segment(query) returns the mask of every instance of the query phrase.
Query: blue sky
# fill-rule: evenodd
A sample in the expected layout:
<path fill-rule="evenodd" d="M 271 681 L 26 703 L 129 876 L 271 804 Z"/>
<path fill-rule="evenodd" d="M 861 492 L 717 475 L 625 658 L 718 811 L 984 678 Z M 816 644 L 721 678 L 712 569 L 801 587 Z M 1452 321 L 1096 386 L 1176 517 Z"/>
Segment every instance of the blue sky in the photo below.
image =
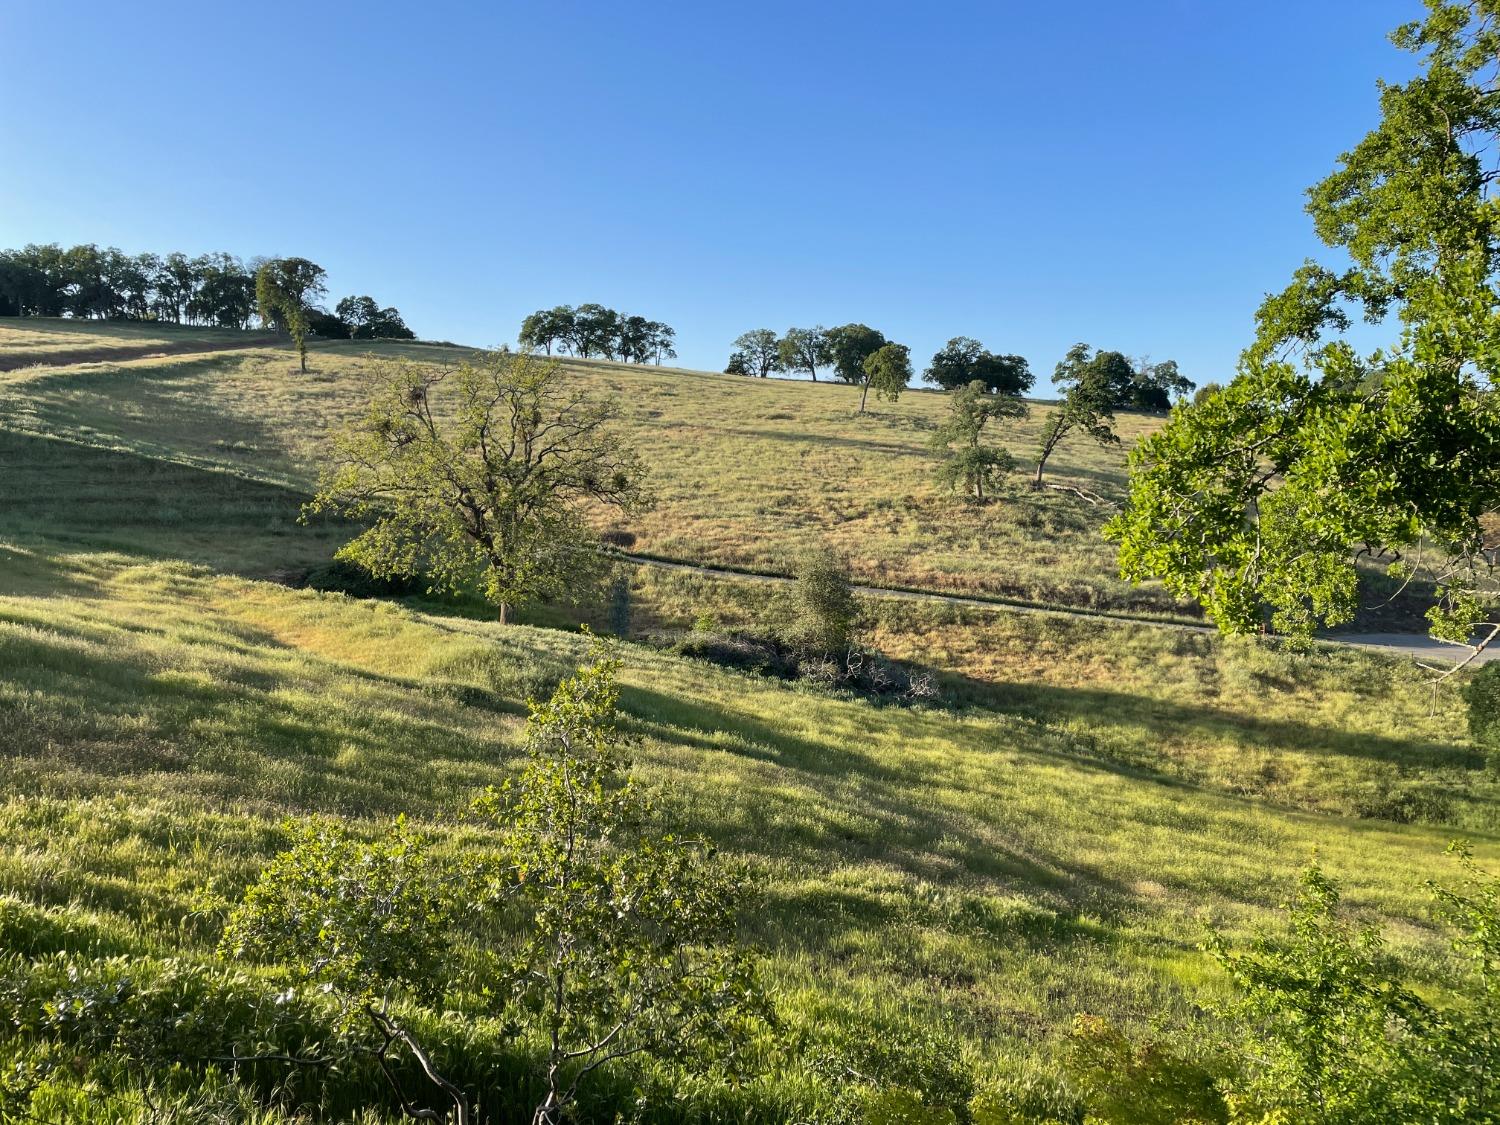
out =
<path fill-rule="evenodd" d="M 1176 360 L 1197 383 L 1230 375 L 1259 300 L 1317 248 L 1301 196 L 1377 120 L 1376 78 L 1401 79 L 1412 65 L 1384 36 L 1421 9 L 1416 0 L 1317 0 L 1012 3 L 579 3 L 117 4 L 8 0 L 0 6 L 0 244 L 89 241 L 137 250 L 307 255 L 329 269 L 331 298 L 362 292 L 399 307 L 419 335 L 482 345 L 512 341 L 521 316 L 537 307 L 594 301 L 672 323 L 684 366 L 721 368 L 736 334 L 750 328 L 862 321 L 911 346 L 920 365 L 953 334 L 1026 356 L 1043 380 L 1073 341 Z"/>

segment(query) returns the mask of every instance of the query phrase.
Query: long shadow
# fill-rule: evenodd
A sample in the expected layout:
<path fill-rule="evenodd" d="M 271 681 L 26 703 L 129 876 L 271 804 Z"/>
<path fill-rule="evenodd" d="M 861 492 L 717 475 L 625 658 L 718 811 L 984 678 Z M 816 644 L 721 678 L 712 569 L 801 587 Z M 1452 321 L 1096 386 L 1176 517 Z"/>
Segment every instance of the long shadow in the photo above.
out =
<path fill-rule="evenodd" d="M 283 486 L 249 480 L 233 474 L 55 438 L 31 436 L 0 430 L 0 535 L 17 544 L 69 545 L 98 550 L 119 550 L 152 558 L 171 558 L 208 565 L 227 572 L 261 576 L 286 565 L 289 555 L 303 560 L 327 558 L 335 542 L 347 532 L 347 526 L 329 518 L 298 524 L 306 494 Z"/>
<path fill-rule="evenodd" d="M 816 805 L 788 804 L 786 795 L 761 795 L 754 813 L 765 816 L 781 805 L 773 840 L 753 823 L 716 825 L 715 836 L 745 852 L 826 868 L 832 859 L 874 859 L 925 881 L 952 882 L 951 862 L 956 858 L 967 878 L 1025 893 L 1061 912 L 1087 910 L 1102 917 L 1115 917 L 1135 900 L 1123 886 L 1085 865 L 1066 863 L 1031 839 L 1003 844 L 977 837 L 969 814 L 912 798 L 930 790 L 931 779 L 922 760 L 880 759 L 829 743 L 805 739 L 740 712 L 711 707 L 635 685 L 622 685 L 620 702 L 634 732 L 653 736 L 670 746 L 688 746 L 763 762 L 797 778 L 820 796 Z M 1081 768 L 1101 772 L 1122 772 L 1108 763 L 1082 759 Z M 848 791 L 848 799 L 838 800 L 830 789 L 831 780 Z"/>
<path fill-rule="evenodd" d="M 969 679 L 964 687 L 969 698 L 995 709 L 1055 721 L 1070 717 L 1103 718 L 1113 724 L 1126 723 L 1148 731 L 1170 729 L 1175 732 L 1221 733 L 1232 727 L 1237 742 L 1249 741 L 1269 749 L 1292 747 L 1318 753 L 1436 768 L 1484 769 L 1486 756 L 1471 748 L 1433 740 L 1393 738 L 1376 734 L 1338 730 L 1206 705 L 1187 705 L 1113 690 L 1028 684 L 999 686 Z"/>

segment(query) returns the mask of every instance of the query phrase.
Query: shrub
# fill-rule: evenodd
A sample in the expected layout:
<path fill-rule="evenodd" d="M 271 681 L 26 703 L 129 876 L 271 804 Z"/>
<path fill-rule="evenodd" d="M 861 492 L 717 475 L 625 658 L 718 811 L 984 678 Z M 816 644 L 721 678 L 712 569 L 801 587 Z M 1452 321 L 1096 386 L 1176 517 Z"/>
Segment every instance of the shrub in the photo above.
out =
<path fill-rule="evenodd" d="M 858 610 L 846 559 L 827 545 L 808 549 L 797 558 L 795 570 L 796 581 L 792 597 L 792 618 L 789 629 L 789 640 L 798 647 L 818 653 L 842 653 L 848 649 L 853 639 Z"/>

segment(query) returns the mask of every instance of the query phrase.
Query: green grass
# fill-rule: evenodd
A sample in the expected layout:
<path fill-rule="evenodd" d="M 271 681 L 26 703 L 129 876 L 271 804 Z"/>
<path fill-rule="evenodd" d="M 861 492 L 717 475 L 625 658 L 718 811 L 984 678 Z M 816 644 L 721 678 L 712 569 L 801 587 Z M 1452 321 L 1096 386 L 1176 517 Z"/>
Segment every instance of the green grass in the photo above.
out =
<path fill-rule="evenodd" d="M 793 1029 L 815 1037 L 870 1020 L 916 1019 L 952 1025 L 987 1076 L 1052 1062 L 1064 1026 L 1079 1010 L 1180 1024 L 1217 984 L 1195 945 L 1209 916 L 1241 935 L 1271 914 L 1315 848 L 1358 912 L 1384 921 L 1428 988 L 1440 981 L 1446 954 L 1426 918 L 1419 876 L 1443 873 L 1442 847 L 1452 830 L 1289 812 L 1100 756 L 1080 716 L 1098 703 L 1087 689 L 1057 690 L 1058 719 L 978 709 L 948 713 L 874 707 L 632 647 L 627 650 L 622 707 L 645 742 L 637 764 L 648 781 L 673 783 L 688 801 L 682 815 L 760 873 L 765 897 L 744 918 L 746 936 L 767 950 L 769 975 Z M 70 912 L 133 956 L 208 955 L 216 924 L 192 909 L 205 890 L 233 897 L 277 846 L 279 816 L 325 813 L 365 820 L 406 812 L 440 830 L 473 788 L 503 779 L 514 766 L 522 703 L 582 656 L 582 641 L 565 633 L 429 616 L 410 609 L 217 576 L 202 568 L 94 554 L 8 560 L 26 583 L 58 594 L 0 597 L 0 714 L 5 802 L 0 808 L 0 892 Z M 1242 676 L 1303 676 L 1323 659 L 1259 651 L 1220 653 L 1225 672 Z M 1500 861 L 1494 838 L 1477 835 L 1482 860 Z"/>
<path fill-rule="evenodd" d="M 626 645 L 623 702 L 644 779 L 676 787 L 679 816 L 757 871 L 764 892 L 743 917 L 745 937 L 762 947 L 786 1030 L 763 1050 L 771 1074 L 742 1092 L 667 1086 L 651 1112 L 677 1120 L 779 1120 L 833 1095 L 805 1062 L 831 1041 L 886 1034 L 903 1022 L 950 1028 L 985 1082 L 1029 1074 L 1062 1084 L 1060 1039 L 1076 1012 L 1183 1027 L 1224 984 L 1196 945 L 1210 917 L 1239 937 L 1270 922 L 1314 849 L 1360 916 L 1382 926 L 1421 990 L 1441 993 L 1450 964 L 1420 882 L 1449 873 L 1442 846 L 1461 833 L 1490 867 L 1500 866 L 1500 776 L 1466 739 L 1455 691 L 1429 692 L 1412 665 L 1361 652 L 1244 643 L 1156 628 L 909 603 L 870 602 L 865 635 L 884 652 L 939 671 L 950 707 L 894 707 L 722 669 L 641 644 Z M 119 955 L 138 968 L 209 961 L 224 899 L 233 899 L 282 843 L 281 817 L 336 814 L 365 830 L 404 812 L 459 849 L 469 831 L 454 820 L 469 793 L 513 771 L 526 696 L 545 693 L 584 653 L 576 633 L 466 617 L 472 606 L 354 600 L 255 580 L 319 566 L 343 538 L 339 526 L 296 522 L 330 428 L 356 410 L 373 369 L 349 347 L 321 347 L 306 378 L 285 350 L 23 369 L 0 376 L 0 954 Z M 851 390 L 577 363 L 577 378 L 621 396 L 633 434 L 654 462 L 663 506 L 633 528 L 644 550 L 773 570 L 790 547 L 824 535 L 854 552 L 861 575 L 876 580 L 1150 609 L 1169 603 L 1116 589 L 1094 514 L 1064 497 L 1017 493 L 983 511 L 932 493 L 921 446 L 943 400 L 922 393 L 857 420 Z M 707 613 L 726 627 L 765 628 L 776 616 L 765 585 L 642 568 L 631 571 L 633 636 L 680 630 Z M 1119 454 L 1078 447 L 1059 469 L 1097 491 L 1121 488 Z M 502 1049 L 494 1029 L 468 1041 L 473 1060 Z M 571 626 L 570 611 L 552 606 L 526 620 Z M 387 350 L 428 358 L 458 351 L 408 344 Z M 114 1096 L 129 1100 L 146 1075 L 121 1075 Z M 72 1107 L 43 1119 L 86 1119 Z"/>
<path fill-rule="evenodd" d="M 111 351 L 135 351 L 145 348 L 180 348 L 186 345 L 220 346 L 264 338 L 265 333 L 228 329 L 146 322 L 98 321 L 57 318 L 0 318 L 0 364 L 103 358 Z"/>
<path fill-rule="evenodd" d="M 796 549 L 822 539 L 847 553 L 859 578 L 874 583 L 1017 597 L 1068 605 L 1165 612 L 1183 608 L 1158 587 L 1132 587 L 1117 579 L 1113 548 L 1097 535 L 1107 511 L 1055 492 L 1033 493 L 1018 474 L 998 502 L 980 508 L 936 488 L 927 441 L 946 411 L 946 396 L 915 391 L 858 417 L 856 388 L 570 360 L 571 375 L 598 393 L 619 398 L 623 426 L 652 467 L 659 506 L 629 526 L 642 550 L 691 561 L 784 571 Z M 180 360 L 136 360 L 98 368 L 34 368 L 0 376 L 0 424 L 311 489 L 331 429 L 355 416 L 377 371 L 363 344 L 322 344 L 313 352 L 311 373 L 300 376 L 287 352 L 257 350 Z M 1065 442 L 1051 463 L 1055 478 L 1117 499 L 1123 495 L 1124 450 L 1160 419 L 1121 415 L 1122 449 L 1104 449 L 1084 441 Z M 1024 464 L 1050 407 L 1038 403 L 1030 418 L 1000 436 Z M 464 351 L 423 345 L 379 344 L 378 353 L 432 361 L 455 360 Z"/>

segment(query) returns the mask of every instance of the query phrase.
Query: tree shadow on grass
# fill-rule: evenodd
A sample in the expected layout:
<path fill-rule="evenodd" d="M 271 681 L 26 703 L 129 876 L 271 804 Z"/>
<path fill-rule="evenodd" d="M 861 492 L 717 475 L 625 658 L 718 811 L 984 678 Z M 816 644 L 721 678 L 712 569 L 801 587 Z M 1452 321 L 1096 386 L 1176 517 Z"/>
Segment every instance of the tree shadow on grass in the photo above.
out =
<path fill-rule="evenodd" d="M 319 518 L 305 527 L 298 522 L 307 494 L 283 486 L 249 480 L 233 474 L 60 439 L 31 436 L 0 430 L 0 535 L 18 545 L 95 550 L 118 550 L 147 557 L 180 559 L 255 578 L 286 566 L 289 559 L 306 562 L 328 558 L 337 544 L 351 533 L 341 521 Z"/>

